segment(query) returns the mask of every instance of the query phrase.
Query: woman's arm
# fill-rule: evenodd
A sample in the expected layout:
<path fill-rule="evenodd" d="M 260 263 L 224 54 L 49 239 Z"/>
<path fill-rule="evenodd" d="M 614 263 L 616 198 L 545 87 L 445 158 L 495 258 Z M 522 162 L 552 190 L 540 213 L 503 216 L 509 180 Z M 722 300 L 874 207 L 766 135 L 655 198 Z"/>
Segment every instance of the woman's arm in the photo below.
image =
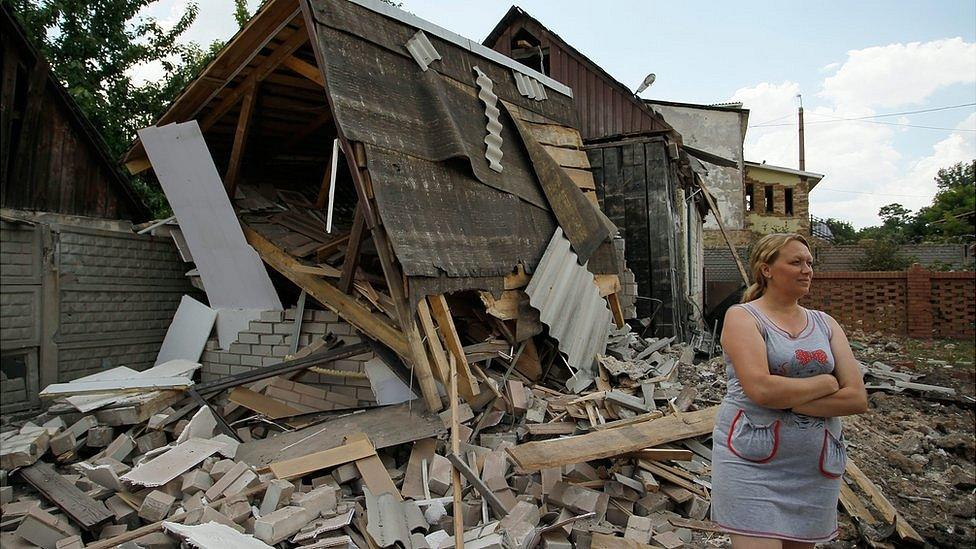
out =
<path fill-rule="evenodd" d="M 860 369 L 851 349 L 847 338 L 843 330 L 831 316 L 825 315 L 831 327 L 832 334 L 830 344 L 835 363 L 834 373 L 841 389 L 832 394 L 792 408 L 794 412 L 810 416 L 829 417 L 852 415 L 864 413 L 867 409 L 867 397 Z"/>
<path fill-rule="evenodd" d="M 733 307 L 726 312 L 721 339 L 722 347 L 729 356 L 743 390 L 752 401 L 761 406 L 779 409 L 793 408 L 802 404 L 831 394 L 837 391 L 839 387 L 837 377 L 827 374 L 804 378 L 791 378 L 770 374 L 765 344 L 755 320 L 749 312 L 740 307 Z"/>

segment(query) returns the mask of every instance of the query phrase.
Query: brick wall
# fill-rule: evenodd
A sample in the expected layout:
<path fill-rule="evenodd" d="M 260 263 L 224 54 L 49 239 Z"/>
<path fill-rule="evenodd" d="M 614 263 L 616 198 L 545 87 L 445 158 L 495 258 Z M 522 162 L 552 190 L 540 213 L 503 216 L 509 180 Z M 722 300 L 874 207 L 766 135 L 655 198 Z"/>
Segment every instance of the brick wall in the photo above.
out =
<path fill-rule="evenodd" d="M 940 264 L 949 265 L 956 270 L 968 270 L 973 269 L 974 258 L 965 244 L 919 244 L 902 246 L 898 252 L 901 256 L 912 259 L 924 267 L 929 267 Z M 854 271 L 859 259 L 864 256 L 865 248 L 859 245 L 814 245 L 813 253 L 815 263 L 814 268 L 817 273 L 845 271 Z M 704 250 L 705 256 L 705 282 L 732 282 L 741 280 L 730 253 L 723 240 L 722 247 L 708 247 Z M 742 246 L 737 248 L 740 257 L 748 271 L 748 247 Z"/>
<path fill-rule="evenodd" d="M 945 338 L 970 339 L 976 336 L 976 272 L 935 272 L 926 270 L 917 264 L 906 272 L 817 272 L 810 294 L 801 302 L 804 306 L 825 311 L 847 329 L 861 329 L 917 338 Z"/>
<path fill-rule="evenodd" d="M 269 366 L 280 363 L 288 353 L 292 338 L 296 309 L 283 311 L 265 311 L 259 320 L 250 322 L 248 330 L 240 332 L 236 341 L 226 350 L 220 350 L 215 336 L 208 342 L 201 358 L 201 373 L 203 382 L 229 375 Z M 374 405 L 376 401 L 367 378 L 335 376 L 306 372 L 295 380 L 317 388 L 315 398 L 330 402 L 337 408 Z M 299 342 L 299 350 L 329 332 L 348 344 L 360 343 L 361 339 L 353 327 L 340 319 L 332 311 L 305 310 Z M 323 368 L 361 373 L 365 372 L 365 363 L 374 357 L 373 352 L 326 364 Z"/>

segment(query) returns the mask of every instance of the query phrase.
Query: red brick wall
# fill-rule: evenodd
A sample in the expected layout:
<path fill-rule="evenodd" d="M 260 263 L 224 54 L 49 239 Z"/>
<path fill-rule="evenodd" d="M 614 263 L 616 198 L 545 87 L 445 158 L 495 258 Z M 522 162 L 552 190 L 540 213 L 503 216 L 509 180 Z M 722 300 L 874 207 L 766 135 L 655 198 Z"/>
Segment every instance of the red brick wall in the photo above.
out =
<path fill-rule="evenodd" d="M 953 338 L 962 339 L 976 337 L 976 272 L 932 272 L 915 265 L 906 272 L 817 272 L 810 294 L 801 302 L 806 307 L 825 311 L 847 329 L 862 329 L 918 338 Z"/>

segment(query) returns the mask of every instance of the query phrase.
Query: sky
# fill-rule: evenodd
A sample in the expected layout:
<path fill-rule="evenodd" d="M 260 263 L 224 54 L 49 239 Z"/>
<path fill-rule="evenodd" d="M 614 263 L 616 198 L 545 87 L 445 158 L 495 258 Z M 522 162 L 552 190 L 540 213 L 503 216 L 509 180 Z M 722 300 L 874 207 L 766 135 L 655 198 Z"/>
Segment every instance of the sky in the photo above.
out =
<path fill-rule="evenodd" d="M 751 111 L 744 147 L 746 160 L 798 168 L 797 108 L 801 94 L 805 113 L 806 170 L 826 175 L 810 196 L 811 215 L 842 219 L 860 227 L 878 224 L 878 208 L 895 201 L 914 211 L 929 204 L 937 189 L 933 179 L 939 168 L 976 158 L 976 4 L 973 0 L 883 1 L 717 1 L 605 0 L 601 2 L 574 0 L 522 0 L 518 5 L 623 83 L 635 90 L 648 73 L 656 73 L 655 83 L 640 95 L 644 98 L 705 104 L 736 101 Z M 465 37 L 482 41 L 511 6 L 511 1 L 404 0 L 402 8 Z M 232 0 L 199 0 L 200 12 L 196 23 L 183 38 L 204 44 L 229 38 L 236 30 Z M 165 22 L 177 20 L 188 0 L 160 0 L 145 12 Z M 137 76 L 151 79 L 159 75 L 159 67 L 144 67 Z"/>

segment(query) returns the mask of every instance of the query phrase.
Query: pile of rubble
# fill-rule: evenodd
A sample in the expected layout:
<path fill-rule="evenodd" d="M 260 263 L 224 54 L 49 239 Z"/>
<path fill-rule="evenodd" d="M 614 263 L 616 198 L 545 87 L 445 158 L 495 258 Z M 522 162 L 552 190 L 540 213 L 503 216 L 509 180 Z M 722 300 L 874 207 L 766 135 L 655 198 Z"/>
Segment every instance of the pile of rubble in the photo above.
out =
<path fill-rule="evenodd" d="M 694 388 L 677 382 L 678 370 L 691 367 L 693 351 L 668 339 L 643 339 L 627 329 L 614 329 L 594 386 L 580 394 L 561 391 L 570 371 L 553 363 L 564 359 L 553 351 L 544 382 L 532 382 L 515 367 L 527 345 L 515 349 L 490 342 L 466 347 L 468 359 L 485 362 L 485 390 L 473 404 L 459 403 L 438 415 L 422 412 L 419 401 L 370 409 L 311 413 L 290 409 L 282 390 L 299 394 L 315 388 L 292 380 L 304 371 L 363 351 L 364 344 L 342 345 L 335 338 L 319 341 L 279 364 L 203 383 L 191 382 L 199 364 L 177 359 L 138 373 L 113 370 L 46 388 L 42 395 L 56 400 L 48 412 L 3 433 L 3 547 L 167 547 L 184 540 L 195 547 L 266 546 L 337 547 L 454 547 L 454 532 L 462 532 L 465 547 L 614 547 L 622 545 L 678 548 L 692 541 L 692 529 L 709 531 L 709 441 L 715 408 L 697 408 Z"/>

